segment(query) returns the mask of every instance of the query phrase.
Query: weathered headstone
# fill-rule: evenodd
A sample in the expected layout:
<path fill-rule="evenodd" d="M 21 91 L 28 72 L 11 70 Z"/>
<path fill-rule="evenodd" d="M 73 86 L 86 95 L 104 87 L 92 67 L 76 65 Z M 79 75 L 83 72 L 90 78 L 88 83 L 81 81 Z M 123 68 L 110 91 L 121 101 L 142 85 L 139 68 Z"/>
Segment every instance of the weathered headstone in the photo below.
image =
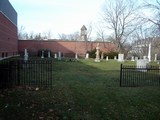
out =
<path fill-rule="evenodd" d="M 108 56 L 106 56 L 106 61 L 108 61 Z"/>
<path fill-rule="evenodd" d="M 50 58 L 51 57 L 50 52 L 49 50 L 48 52 L 48 58 Z"/>
<path fill-rule="evenodd" d="M 117 60 L 117 56 L 114 56 L 114 60 Z"/>
<path fill-rule="evenodd" d="M 57 54 L 55 52 L 54 57 L 56 60 L 57 58 Z"/>
<path fill-rule="evenodd" d="M 78 58 L 78 54 L 76 52 L 75 57 L 76 61 Z"/>
<path fill-rule="evenodd" d="M 135 57 L 135 61 L 139 60 L 138 59 L 138 57 Z"/>
<path fill-rule="evenodd" d="M 42 49 L 42 53 L 41 58 L 44 58 L 44 51 Z"/>
<path fill-rule="evenodd" d="M 27 49 L 25 49 L 24 54 L 24 61 L 28 61 L 28 56 L 29 58 L 28 54 Z"/>
<path fill-rule="evenodd" d="M 102 51 L 101 56 L 101 60 L 105 59 L 104 58 L 104 53 Z"/>
<path fill-rule="evenodd" d="M 155 54 L 155 57 L 154 61 L 157 61 L 157 54 Z"/>
<path fill-rule="evenodd" d="M 119 62 L 123 62 L 124 60 L 124 54 L 118 54 L 118 60 Z"/>
<path fill-rule="evenodd" d="M 141 60 L 137 60 L 137 66 L 136 64 L 137 68 L 142 68 L 138 70 L 140 71 L 145 72 L 147 71 L 146 67 L 147 67 L 148 60 L 140 59 Z"/>
<path fill-rule="evenodd" d="M 61 60 L 61 52 L 58 52 L 58 60 Z"/>
<path fill-rule="evenodd" d="M 95 62 L 100 62 L 100 58 L 99 54 L 100 50 L 99 44 L 98 42 L 96 49 L 96 55 Z"/>
<path fill-rule="evenodd" d="M 135 61 L 134 56 L 132 56 L 131 59 L 131 61 Z"/>
<path fill-rule="evenodd" d="M 88 59 L 89 57 L 89 53 L 86 53 L 85 59 Z"/>

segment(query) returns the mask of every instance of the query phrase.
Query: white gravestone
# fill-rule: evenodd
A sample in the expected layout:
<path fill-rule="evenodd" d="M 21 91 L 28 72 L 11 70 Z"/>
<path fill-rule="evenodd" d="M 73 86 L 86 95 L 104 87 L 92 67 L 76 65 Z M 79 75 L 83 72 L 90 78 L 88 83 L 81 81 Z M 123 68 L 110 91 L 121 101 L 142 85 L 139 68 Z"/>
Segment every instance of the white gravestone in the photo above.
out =
<path fill-rule="evenodd" d="M 157 61 L 157 54 L 155 54 L 155 57 L 154 61 Z"/>
<path fill-rule="evenodd" d="M 54 58 L 57 59 L 57 54 L 55 52 Z"/>
<path fill-rule="evenodd" d="M 114 60 L 117 60 L 117 56 L 114 56 Z"/>
<path fill-rule="evenodd" d="M 42 53 L 41 58 L 44 58 L 44 51 L 42 49 Z"/>
<path fill-rule="evenodd" d="M 50 58 L 51 57 L 50 52 L 49 50 L 48 52 L 48 58 Z"/>
<path fill-rule="evenodd" d="M 100 62 L 100 58 L 99 54 L 100 50 L 99 44 L 98 42 L 96 49 L 96 55 L 95 62 Z"/>
<path fill-rule="evenodd" d="M 101 56 L 101 60 L 105 59 L 104 58 L 104 53 L 102 52 Z"/>
<path fill-rule="evenodd" d="M 139 60 L 138 59 L 138 57 L 135 57 L 135 61 Z"/>
<path fill-rule="evenodd" d="M 24 54 L 24 61 L 28 61 L 28 56 L 29 58 L 28 54 L 27 49 L 25 49 Z"/>
<path fill-rule="evenodd" d="M 140 68 L 143 69 L 138 71 L 146 72 L 147 71 L 146 67 L 147 67 L 148 60 L 139 59 L 141 60 L 137 60 L 137 65 L 136 63 L 137 68 Z"/>
<path fill-rule="evenodd" d="M 124 60 L 124 54 L 118 54 L 118 60 L 119 62 L 123 62 Z"/>
<path fill-rule="evenodd" d="M 106 61 L 108 61 L 108 56 L 106 56 Z"/>
<path fill-rule="evenodd" d="M 88 59 L 89 57 L 89 53 L 86 53 L 85 59 Z"/>
<path fill-rule="evenodd" d="M 78 59 L 78 54 L 76 53 L 75 55 L 75 59 Z"/>
<path fill-rule="evenodd" d="M 61 60 L 61 52 L 58 52 L 58 60 Z"/>
<path fill-rule="evenodd" d="M 131 61 L 135 61 L 134 58 L 134 56 L 132 56 L 131 59 Z"/>

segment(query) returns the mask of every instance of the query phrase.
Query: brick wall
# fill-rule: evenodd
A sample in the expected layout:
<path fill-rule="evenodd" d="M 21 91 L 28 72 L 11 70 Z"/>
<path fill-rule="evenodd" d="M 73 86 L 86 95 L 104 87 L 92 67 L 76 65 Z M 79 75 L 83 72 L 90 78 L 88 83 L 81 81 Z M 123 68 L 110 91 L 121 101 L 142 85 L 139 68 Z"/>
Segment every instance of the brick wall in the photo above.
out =
<path fill-rule="evenodd" d="M 0 58 L 5 57 L 16 55 L 18 52 L 18 43 L 17 30 L 17 26 L 12 23 L 4 14 L 3 15 L 1 11 L 0 13 Z"/>
<path fill-rule="evenodd" d="M 39 51 L 37 50 L 44 49 L 48 49 L 52 51 L 54 53 L 58 53 L 59 51 L 63 53 L 63 54 L 78 53 L 78 55 L 83 56 L 85 55 L 86 51 L 89 51 L 95 49 L 97 45 L 97 42 L 87 42 L 87 43 L 83 41 L 71 41 L 55 40 L 51 40 L 47 41 L 41 40 L 19 40 L 18 43 L 18 49 L 20 53 L 24 53 L 24 49 L 27 49 L 29 52 L 29 54 L 33 53 L 37 53 Z M 115 46 L 114 44 L 109 42 L 103 43 L 104 42 L 99 42 L 100 50 L 104 52 L 114 51 L 115 50 Z"/>

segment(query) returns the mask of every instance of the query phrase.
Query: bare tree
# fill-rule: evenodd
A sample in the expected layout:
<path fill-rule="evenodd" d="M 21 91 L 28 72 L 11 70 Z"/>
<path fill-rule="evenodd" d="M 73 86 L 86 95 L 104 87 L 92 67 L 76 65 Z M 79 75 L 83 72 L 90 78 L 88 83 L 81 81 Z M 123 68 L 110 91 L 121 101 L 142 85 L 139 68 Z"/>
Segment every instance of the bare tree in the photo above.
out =
<path fill-rule="evenodd" d="M 153 23 L 153 24 L 157 26 L 157 27 L 160 32 L 160 0 L 153 0 L 149 2 L 145 0 L 145 4 L 144 7 L 151 10 L 151 11 L 153 15 L 154 16 L 149 16 L 149 18 L 147 18 L 148 20 L 149 21 Z"/>
<path fill-rule="evenodd" d="M 67 34 L 61 33 L 63 34 L 58 34 L 60 39 L 63 40 L 73 41 L 77 41 L 79 37 L 79 33 L 77 32 L 75 32 L 71 34 Z"/>
<path fill-rule="evenodd" d="M 137 16 L 136 11 L 138 8 L 136 4 L 136 1 L 130 0 L 107 0 L 106 3 L 106 4 L 103 10 L 103 16 L 102 14 L 103 21 L 105 25 L 104 25 L 108 30 L 108 28 L 113 31 L 113 35 L 114 41 L 113 41 L 117 46 L 119 52 L 123 53 L 125 49 L 124 48 L 125 44 L 127 41 L 129 36 L 130 36 L 140 23 L 139 17 Z"/>

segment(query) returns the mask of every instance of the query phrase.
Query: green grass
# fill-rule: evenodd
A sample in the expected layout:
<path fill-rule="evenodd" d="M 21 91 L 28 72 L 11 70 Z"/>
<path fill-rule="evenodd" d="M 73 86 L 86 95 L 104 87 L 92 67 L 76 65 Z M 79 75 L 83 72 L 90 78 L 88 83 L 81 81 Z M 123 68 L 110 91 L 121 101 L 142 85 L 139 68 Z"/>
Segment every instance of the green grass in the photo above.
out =
<path fill-rule="evenodd" d="M 88 60 L 81 60 L 76 62 L 53 61 L 53 89 L 41 89 L 37 91 L 33 88 L 30 87 L 24 88 L 9 89 L 0 92 L 0 120 L 27 120 L 31 119 L 35 120 L 39 119 L 52 120 L 50 119 L 59 120 L 156 120 L 160 118 L 160 87 L 119 87 L 119 77 L 120 63 L 115 61 L 103 61 L 99 63 L 95 63 L 93 59 Z M 135 64 L 134 62 L 125 62 L 124 64 L 130 65 Z"/>

